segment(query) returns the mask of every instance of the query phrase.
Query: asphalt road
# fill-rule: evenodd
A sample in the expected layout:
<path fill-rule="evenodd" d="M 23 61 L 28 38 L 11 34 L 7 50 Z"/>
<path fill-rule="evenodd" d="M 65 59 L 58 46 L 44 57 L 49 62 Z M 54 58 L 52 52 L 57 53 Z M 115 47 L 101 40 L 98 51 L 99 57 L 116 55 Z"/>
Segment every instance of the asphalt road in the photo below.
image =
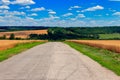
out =
<path fill-rule="evenodd" d="M 60 42 L 49 42 L 35 47 L 24 52 L 6 60 L 2 62 L 0 62 L 0 80 L 120 80 L 120 77 L 117 76 L 112 72 L 101 66 L 96 62 L 84 55 L 73 49 L 67 45 Z"/>

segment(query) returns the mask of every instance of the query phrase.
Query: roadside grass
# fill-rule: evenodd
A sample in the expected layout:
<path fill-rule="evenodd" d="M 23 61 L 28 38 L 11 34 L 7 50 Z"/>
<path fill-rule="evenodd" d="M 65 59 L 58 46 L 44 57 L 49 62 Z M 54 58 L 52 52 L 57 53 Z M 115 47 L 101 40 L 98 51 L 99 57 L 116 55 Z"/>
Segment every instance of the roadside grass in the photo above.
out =
<path fill-rule="evenodd" d="M 40 44 L 46 43 L 44 42 L 29 42 L 27 43 L 22 43 L 18 44 L 14 47 L 9 49 L 0 51 L 0 62 L 5 60 L 17 54 L 19 54 L 19 53 L 31 48 Z"/>
<path fill-rule="evenodd" d="M 119 76 L 120 76 L 120 54 L 118 53 L 112 52 L 108 50 L 98 48 L 94 47 L 92 47 L 85 45 L 72 42 L 69 42 L 65 41 L 64 43 L 68 44 L 69 46 L 77 50 L 83 54 L 88 56 L 103 66 L 109 69 L 110 70 L 111 70 Z"/>

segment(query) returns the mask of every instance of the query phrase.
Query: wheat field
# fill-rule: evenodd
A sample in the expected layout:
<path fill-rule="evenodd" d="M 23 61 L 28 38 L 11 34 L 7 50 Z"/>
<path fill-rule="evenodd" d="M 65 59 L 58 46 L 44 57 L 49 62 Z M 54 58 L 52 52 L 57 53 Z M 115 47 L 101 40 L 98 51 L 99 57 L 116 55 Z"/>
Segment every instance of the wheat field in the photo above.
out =
<path fill-rule="evenodd" d="M 21 43 L 34 42 L 44 42 L 41 40 L 0 40 L 0 52 L 2 50 L 6 50 L 6 49 L 14 47 L 15 45 Z"/>
<path fill-rule="evenodd" d="M 119 53 L 120 53 L 120 40 L 67 40 L 73 42 L 87 45 L 91 46 L 105 49 Z"/>
<path fill-rule="evenodd" d="M 7 32 L 0 32 L 0 37 L 4 36 L 5 34 L 7 38 L 9 38 L 11 34 L 15 34 L 15 38 L 28 38 L 30 34 L 47 34 L 47 30 L 29 30 L 25 31 L 19 31 Z"/>

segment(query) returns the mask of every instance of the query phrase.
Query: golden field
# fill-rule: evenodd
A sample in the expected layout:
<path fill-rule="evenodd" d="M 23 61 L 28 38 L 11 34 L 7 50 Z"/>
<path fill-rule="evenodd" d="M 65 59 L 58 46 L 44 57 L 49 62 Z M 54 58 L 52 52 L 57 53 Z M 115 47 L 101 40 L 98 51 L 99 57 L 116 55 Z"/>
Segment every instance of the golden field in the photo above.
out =
<path fill-rule="evenodd" d="M 73 42 L 87 45 L 91 46 L 105 49 L 119 53 L 120 53 L 120 40 L 67 40 Z"/>
<path fill-rule="evenodd" d="M 47 30 L 29 30 L 25 31 L 19 31 L 7 32 L 0 32 L 0 37 L 3 37 L 1 36 L 6 35 L 7 38 L 9 38 L 11 34 L 15 34 L 15 37 L 18 38 L 28 38 L 30 34 L 47 34 Z"/>
<path fill-rule="evenodd" d="M 11 48 L 14 47 L 16 44 L 19 44 L 19 43 L 27 43 L 27 42 L 43 42 L 42 40 L 0 40 L 0 50 L 5 50 L 9 48 Z M 44 42 L 45 42 L 45 41 Z"/>

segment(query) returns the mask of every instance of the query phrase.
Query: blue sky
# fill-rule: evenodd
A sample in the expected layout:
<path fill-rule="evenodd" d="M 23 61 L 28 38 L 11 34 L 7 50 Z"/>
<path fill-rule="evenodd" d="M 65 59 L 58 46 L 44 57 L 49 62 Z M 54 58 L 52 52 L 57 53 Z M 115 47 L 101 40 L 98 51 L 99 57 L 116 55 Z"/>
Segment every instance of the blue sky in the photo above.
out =
<path fill-rule="evenodd" d="M 55 26 L 72 27 L 76 27 L 91 26 L 89 27 L 96 26 L 120 26 L 120 0 L 0 0 L 0 26 Z"/>

